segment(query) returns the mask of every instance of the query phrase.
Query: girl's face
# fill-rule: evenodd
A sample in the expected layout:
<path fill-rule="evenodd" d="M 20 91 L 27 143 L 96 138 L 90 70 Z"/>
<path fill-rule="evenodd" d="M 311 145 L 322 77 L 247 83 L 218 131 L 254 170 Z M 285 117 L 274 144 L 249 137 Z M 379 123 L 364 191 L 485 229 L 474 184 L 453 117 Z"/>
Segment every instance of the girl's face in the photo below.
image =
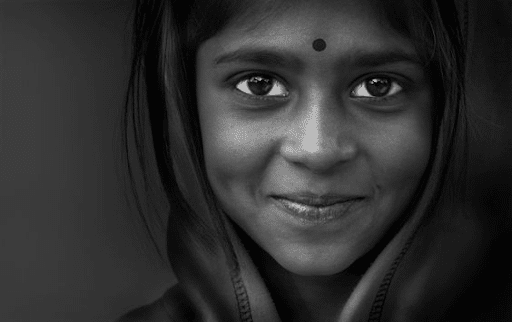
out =
<path fill-rule="evenodd" d="M 331 275 L 342 271 L 376 244 L 400 215 L 410 200 L 427 165 L 431 144 L 431 89 L 412 42 L 390 28 L 371 1 L 349 0 L 315 1 L 299 1 L 278 14 L 235 22 L 200 46 L 197 58 L 197 97 L 207 175 L 216 196 L 231 219 L 282 266 L 289 271 L 301 275 Z"/>

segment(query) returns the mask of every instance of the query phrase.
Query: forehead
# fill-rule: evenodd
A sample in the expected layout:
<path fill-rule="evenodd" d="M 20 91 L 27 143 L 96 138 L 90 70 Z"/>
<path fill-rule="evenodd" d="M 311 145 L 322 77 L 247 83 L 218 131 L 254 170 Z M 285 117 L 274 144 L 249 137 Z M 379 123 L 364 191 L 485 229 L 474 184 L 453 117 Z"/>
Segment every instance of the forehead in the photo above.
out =
<path fill-rule="evenodd" d="M 411 41 L 397 31 L 393 29 L 385 18 L 378 1 L 366 0 L 325 0 L 303 1 L 282 1 L 261 6 L 251 5 L 244 13 L 237 16 L 224 29 L 208 40 L 200 48 L 200 53 L 211 58 L 215 54 L 219 54 L 248 48 L 269 49 L 280 51 L 290 51 L 299 56 L 302 54 L 305 60 L 325 61 L 338 58 L 341 54 L 355 55 L 359 52 L 386 51 L 403 52 L 411 56 L 415 56 L 415 49 Z M 320 38 L 327 42 L 327 49 L 315 56 L 311 56 L 313 41 Z"/>

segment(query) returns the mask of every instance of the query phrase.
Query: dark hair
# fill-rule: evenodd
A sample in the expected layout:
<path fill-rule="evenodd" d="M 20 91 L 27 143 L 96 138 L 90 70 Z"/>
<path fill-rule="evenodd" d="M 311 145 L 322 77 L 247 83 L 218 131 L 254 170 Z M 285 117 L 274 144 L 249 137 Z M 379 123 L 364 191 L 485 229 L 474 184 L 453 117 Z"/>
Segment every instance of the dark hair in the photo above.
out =
<path fill-rule="evenodd" d="M 256 7 L 255 2 L 234 0 L 200 0 L 184 2 L 159 0 L 136 0 L 133 36 L 133 60 L 123 119 L 123 144 L 128 176 L 138 210 L 153 241 L 164 258 L 159 238 L 166 235 L 165 220 L 194 235 L 199 243 L 207 247 L 219 242 L 230 252 L 230 243 L 224 228 L 226 219 L 216 201 L 206 177 L 195 93 L 195 62 L 197 50 L 200 44 L 219 32 L 230 23 L 243 17 L 252 10 L 261 10 L 268 15 L 293 1 L 258 1 Z M 458 197 L 463 186 L 464 174 L 459 171 L 466 168 L 460 163 L 465 160 L 466 146 L 466 119 L 464 86 L 465 62 L 465 42 L 459 21 L 460 13 L 453 2 L 445 0 L 404 0 L 381 3 L 386 17 L 398 31 L 405 34 L 414 41 L 429 74 L 434 92 L 432 152 L 427 169 L 408 211 L 413 211 L 423 198 L 423 212 L 433 213 L 438 202 L 443 196 Z"/>

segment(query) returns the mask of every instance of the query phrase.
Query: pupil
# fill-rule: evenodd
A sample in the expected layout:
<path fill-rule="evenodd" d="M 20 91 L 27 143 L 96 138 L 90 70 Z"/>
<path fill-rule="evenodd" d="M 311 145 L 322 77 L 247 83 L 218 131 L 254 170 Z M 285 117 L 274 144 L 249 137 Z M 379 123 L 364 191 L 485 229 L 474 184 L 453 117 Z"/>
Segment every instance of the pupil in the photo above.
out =
<path fill-rule="evenodd" d="M 253 93 L 256 95 L 265 95 L 269 93 L 272 88 L 273 84 L 272 80 L 265 78 L 257 76 L 250 78 L 248 82 L 248 87 L 251 91 Z"/>
<path fill-rule="evenodd" d="M 369 80 L 368 79 L 366 86 L 368 91 L 370 95 L 380 97 L 385 95 L 389 92 L 391 87 L 389 79 L 383 78 L 374 78 Z"/>

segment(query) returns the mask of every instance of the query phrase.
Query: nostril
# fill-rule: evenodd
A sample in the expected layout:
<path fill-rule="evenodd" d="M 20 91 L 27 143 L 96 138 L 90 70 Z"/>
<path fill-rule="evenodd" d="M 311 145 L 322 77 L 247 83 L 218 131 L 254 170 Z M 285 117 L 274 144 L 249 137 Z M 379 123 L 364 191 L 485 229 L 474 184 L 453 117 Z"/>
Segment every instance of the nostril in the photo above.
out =
<path fill-rule="evenodd" d="M 349 142 L 329 141 L 331 142 L 321 142 L 306 139 L 298 141 L 289 141 L 284 143 L 281 147 L 281 154 L 284 159 L 291 163 L 304 166 L 312 171 L 319 172 L 329 171 L 329 170 L 349 161 L 354 159 L 357 153 L 356 145 Z"/>
<path fill-rule="evenodd" d="M 303 101 L 296 106 L 298 112 L 289 121 L 281 148 L 281 155 L 289 162 L 302 165 L 309 168 L 313 171 L 322 172 L 354 158 L 357 153 L 357 147 L 353 138 L 356 129 L 336 100 L 321 90 L 313 88 Z"/>

